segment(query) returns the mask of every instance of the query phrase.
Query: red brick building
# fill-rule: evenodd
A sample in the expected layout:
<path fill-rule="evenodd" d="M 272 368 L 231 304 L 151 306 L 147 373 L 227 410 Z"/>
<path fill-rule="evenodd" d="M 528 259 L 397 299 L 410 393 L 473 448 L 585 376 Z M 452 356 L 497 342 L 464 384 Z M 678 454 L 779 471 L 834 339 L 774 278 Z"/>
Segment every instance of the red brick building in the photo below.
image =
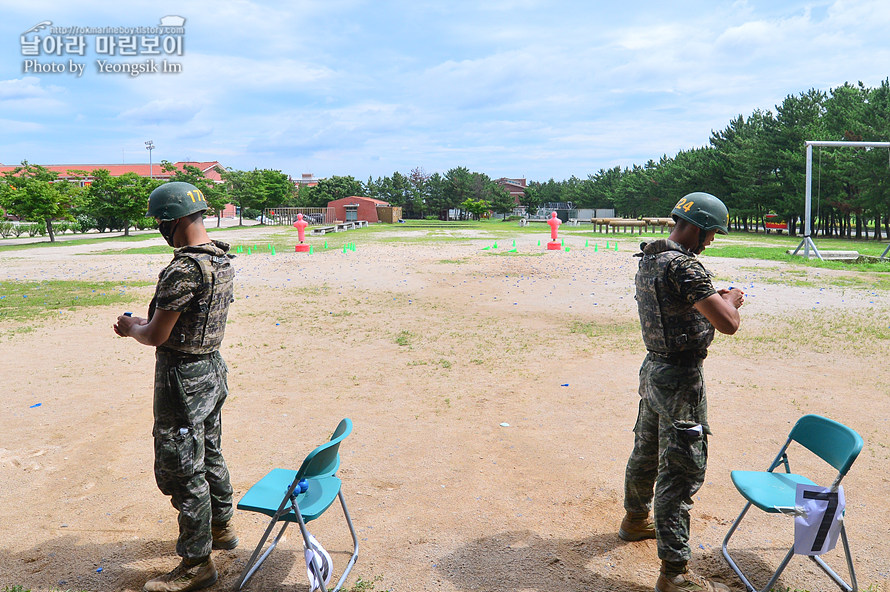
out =
<path fill-rule="evenodd" d="M 494 181 L 505 189 L 513 199 L 516 205 L 520 205 L 527 183 L 526 179 L 522 178 L 500 178 Z"/>
<path fill-rule="evenodd" d="M 377 206 L 389 206 L 388 202 L 367 197 L 357 196 L 352 196 L 328 202 L 328 207 L 334 208 L 335 218 L 342 221 L 353 221 L 364 220 L 370 223 L 375 223 L 379 221 L 377 213 Z"/>
<path fill-rule="evenodd" d="M 40 165 L 49 170 L 58 173 L 60 179 L 83 186 L 89 186 L 94 178 L 89 174 L 95 170 L 106 169 L 113 178 L 129 173 L 135 173 L 140 176 L 163 180 L 169 180 L 175 173 L 162 171 L 160 163 L 149 164 L 80 164 Z M 179 161 L 172 164 L 179 170 L 184 170 L 185 164 L 200 169 L 207 179 L 218 183 L 222 182 L 219 170 L 224 169 L 218 161 L 197 162 L 193 161 Z M 236 213 L 234 204 L 228 204 L 221 214 L 223 218 L 234 218 Z M 14 170 L 18 165 L 0 165 L 0 174 Z M 87 171 L 85 176 L 73 173 L 72 171 Z"/>
<path fill-rule="evenodd" d="M 80 164 L 40 165 L 47 169 L 58 173 L 60 179 L 78 183 L 82 186 L 89 186 L 93 179 L 89 174 L 94 170 L 106 169 L 112 177 L 118 177 L 130 172 L 146 178 L 150 177 L 162 180 L 167 180 L 174 176 L 172 172 L 162 172 L 160 163 L 146 164 Z M 218 161 L 199 162 L 189 161 L 180 161 L 172 164 L 179 170 L 184 170 L 185 164 L 200 169 L 207 179 L 217 182 L 222 182 L 219 172 L 215 168 L 223 168 Z M 20 165 L 0 165 L 0 174 L 13 170 Z M 88 173 L 85 178 L 70 171 L 84 171 Z"/>

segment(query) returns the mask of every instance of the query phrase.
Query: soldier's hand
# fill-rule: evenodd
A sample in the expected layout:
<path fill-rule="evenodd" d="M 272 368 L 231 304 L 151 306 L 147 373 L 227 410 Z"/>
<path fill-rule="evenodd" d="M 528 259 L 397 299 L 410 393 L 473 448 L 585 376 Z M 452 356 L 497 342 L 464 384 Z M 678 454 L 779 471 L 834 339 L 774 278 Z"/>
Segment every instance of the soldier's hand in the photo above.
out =
<path fill-rule="evenodd" d="M 117 323 L 113 325 L 113 329 L 117 335 L 124 337 L 130 336 L 132 332 L 132 328 L 137 325 L 144 325 L 148 323 L 148 320 L 140 317 L 133 317 L 129 315 L 122 315 L 117 318 Z"/>
<path fill-rule="evenodd" d="M 729 289 L 721 289 L 717 291 L 725 300 L 737 309 L 741 307 L 744 302 L 744 297 L 745 295 L 743 291 L 737 288 L 731 288 Z"/>

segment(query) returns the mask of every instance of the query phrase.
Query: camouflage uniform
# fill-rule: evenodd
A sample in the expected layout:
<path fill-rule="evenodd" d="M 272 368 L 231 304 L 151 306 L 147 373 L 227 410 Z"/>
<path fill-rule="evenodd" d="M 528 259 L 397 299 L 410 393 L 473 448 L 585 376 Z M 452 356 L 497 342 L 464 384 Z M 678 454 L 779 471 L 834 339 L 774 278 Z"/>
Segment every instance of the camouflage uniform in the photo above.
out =
<path fill-rule="evenodd" d="M 690 558 L 689 537 L 689 510 L 693 503 L 692 499 L 703 483 L 707 459 L 708 422 L 702 363 L 714 334 L 714 326 L 692 305 L 716 293 L 710 275 L 690 251 L 674 241 L 664 239 L 641 245 L 642 257 L 636 279 L 636 294 L 644 341 L 649 351 L 640 369 L 639 410 L 636 423 L 634 448 L 627 463 L 625 482 L 625 509 L 629 512 L 647 512 L 653 507 L 659 559 L 684 562 Z"/>
<path fill-rule="evenodd" d="M 233 515 L 232 496 L 233 492 L 227 468 L 221 452 L 221 408 L 227 396 L 227 368 L 218 350 L 223 337 L 229 304 L 233 299 L 233 269 L 226 254 L 229 245 L 217 241 L 203 245 L 183 247 L 175 251 L 173 261 L 161 272 L 154 297 L 149 308 L 149 319 L 157 308 L 181 313 L 167 341 L 156 349 L 154 419 L 155 477 L 160 490 L 171 497 L 172 504 L 179 512 L 179 536 L 176 547 L 177 554 L 185 558 L 195 559 L 208 556 L 212 548 L 211 524 L 226 524 Z"/>

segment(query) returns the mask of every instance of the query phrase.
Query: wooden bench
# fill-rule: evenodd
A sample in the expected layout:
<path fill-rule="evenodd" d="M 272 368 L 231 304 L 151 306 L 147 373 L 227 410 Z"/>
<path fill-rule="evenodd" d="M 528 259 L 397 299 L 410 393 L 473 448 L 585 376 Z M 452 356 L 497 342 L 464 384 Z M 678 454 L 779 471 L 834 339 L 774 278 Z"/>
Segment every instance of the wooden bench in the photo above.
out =
<path fill-rule="evenodd" d="M 616 218 L 591 218 L 591 222 L 599 233 L 604 230 L 608 233 L 608 223 Z"/>
<path fill-rule="evenodd" d="M 659 227 L 661 232 L 664 233 L 665 227 L 669 229 L 675 227 L 675 221 L 671 218 L 664 218 L 659 217 L 655 218 L 642 218 L 642 220 L 646 222 L 648 226 Z"/>
<path fill-rule="evenodd" d="M 613 219 L 608 223 L 608 227 L 612 229 L 617 233 L 617 228 L 624 228 L 626 233 L 627 228 L 631 228 L 631 234 L 633 234 L 633 228 L 639 228 L 639 234 L 642 234 L 643 229 L 647 227 L 647 223 L 643 220 L 621 219 Z"/>

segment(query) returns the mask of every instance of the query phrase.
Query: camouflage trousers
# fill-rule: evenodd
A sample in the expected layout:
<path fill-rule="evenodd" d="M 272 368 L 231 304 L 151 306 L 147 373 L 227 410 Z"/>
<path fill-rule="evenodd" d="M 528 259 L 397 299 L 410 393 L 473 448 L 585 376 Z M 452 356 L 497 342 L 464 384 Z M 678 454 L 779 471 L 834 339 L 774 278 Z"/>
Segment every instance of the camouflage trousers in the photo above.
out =
<path fill-rule="evenodd" d="M 687 561 L 691 555 L 689 544 L 689 511 L 693 504 L 693 497 L 703 484 L 707 461 L 707 436 L 710 432 L 707 421 L 707 408 L 702 366 L 676 366 L 659 360 L 650 354 L 645 359 L 640 370 L 639 411 L 634 429 L 635 435 L 634 447 L 627 464 L 625 479 L 625 510 L 633 512 L 646 512 L 653 509 L 659 559 L 671 561 Z"/>
<path fill-rule="evenodd" d="M 226 524 L 233 515 L 232 497 L 233 492 L 228 471 L 221 450 L 221 408 L 228 394 L 226 365 L 218 351 L 204 355 L 183 354 L 158 348 L 156 355 L 154 398 L 154 425 L 153 429 L 155 456 L 154 469 L 157 484 L 162 493 L 171 497 L 171 503 L 178 510 L 179 535 L 176 546 L 177 555 L 190 559 L 208 556 L 212 550 L 211 524 Z"/>

